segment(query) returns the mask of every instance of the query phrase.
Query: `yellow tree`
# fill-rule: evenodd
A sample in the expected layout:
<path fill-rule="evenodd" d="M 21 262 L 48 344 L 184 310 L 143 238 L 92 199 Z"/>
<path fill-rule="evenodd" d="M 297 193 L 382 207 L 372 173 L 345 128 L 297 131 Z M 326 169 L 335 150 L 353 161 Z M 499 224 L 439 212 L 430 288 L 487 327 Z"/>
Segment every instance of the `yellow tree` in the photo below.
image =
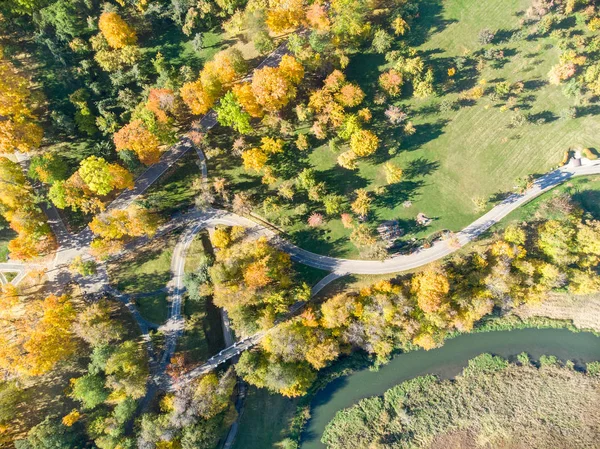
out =
<path fill-rule="evenodd" d="M 388 161 L 383 166 L 386 178 L 386 182 L 389 184 L 394 184 L 399 182 L 402 180 L 403 170 L 399 167 L 393 163 Z"/>
<path fill-rule="evenodd" d="M 268 9 L 266 23 L 270 30 L 276 32 L 280 32 L 300 26 L 304 18 L 304 4 L 303 0 L 269 0 L 269 7 Z"/>
<path fill-rule="evenodd" d="M 32 110 L 33 100 L 29 81 L 17 72 L 12 63 L 5 59 L 0 48 L 0 153 L 11 153 L 16 150 L 27 152 L 39 147 L 43 136 L 42 128 L 35 123 L 36 117 Z"/>
<path fill-rule="evenodd" d="M 71 330 L 76 314 L 69 298 L 64 295 L 59 297 L 52 295 L 41 301 L 35 300 L 27 302 L 25 312 L 21 311 L 2 323 L 4 331 L 0 339 L 0 367 L 9 372 L 20 375 L 30 375 L 37 376 L 48 372 L 59 362 L 66 359 L 74 353 L 77 346 Z"/>
<path fill-rule="evenodd" d="M 215 96 L 210 94 L 205 90 L 201 81 L 197 79 L 197 81 L 185 83 L 180 90 L 180 94 L 183 101 L 188 107 L 192 113 L 198 115 L 207 113 L 214 105 L 216 100 Z"/>
<path fill-rule="evenodd" d="M 240 51 L 234 49 L 230 49 L 217 53 L 204 67 L 196 81 L 185 83 L 180 90 L 181 98 L 194 114 L 205 114 L 212 108 L 218 98 L 222 95 L 231 87 L 232 83 L 241 77 L 247 71 L 247 65 Z"/>
<path fill-rule="evenodd" d="M 110 46 L 115 49 L 120 49 L 129 45 L 135 45 L 137 41 L 137 37 L 135 31 L 122 19 L 120 15 L 115 12 L 104 12 L 99 19 L 98 26 L 102 34 Z"/>
<path fill-rule="evenodd" d="M 264 168 L 267 162 L 268 158 L 267 154 L 262 149 L 258 148 L 253 148 L 243 152 L 242 157 L 245 170 L 253 170 L 259 172 Z"/>
<path fill-rule="evenodd" d="M 264 116 L 264 111 L 261 105 L 257 101 L 252 90 L 252 87 L 250 83 L 241 83 L 233 86 L 233 91 L 237 98 L 239 102 L 248 114 L 253 117 L 259 118 Z"/>
<path fill-rule="evenodd" d="M 82 161 L 78 170 L 79 174 L 91 191 L 100 195 L 106 195 L 115 189 L 122 189 L 126 187 L 132 188 L 133 184 L 133 175 L 127 170 L 117 164 L 110 164 L 103 159 L 95 156 L 90 156 Z"/>
<path fill-rule="evenodd" d="M 46 219 L 42 212 L 37 206 L 33 192 L 18 164 L 4 157 L 0 157 L 0 212 L 9 223 L 11 228 L 18 233 L 17 237 L 7 244 L 12 258 L 23 260 L 29 260 L 49 251 L 54 247 L 55 243 Z"/>
<path fill-rule="evenodd" d="M 227 228 L 217 228 L 211 235 L 211 243 L 216 247 L 222 249 L 226 248 L 230 246 L 232 242 L 231 235 Z"/>
<path fill-rule="evenodd" d="M 331 26 L 331 22 L 328 17 L 327 13 L 327 9 L 322 3 L 317 1 L 308 7 L 306 11 L 306 18 L 310 26 L 314 29 L 321 32 L 328 32 Z"/>
<path fill-rule="evenodd" d="M 446 274 L 436 267 L 431 267 L 413 276 L 411 283 L 411 292 L 416 296 L 419 307 L 426 313 L 434 313 L 439 312 L 447 301 L 447 297 L 450 287 Z"/>
<path fill-rule="evenodd" d="M 270 67 L 266 67 L 256 71 L 253 77 L 252 84 L 252 91 L 258 104 L 262 106 L 265 110 L 274 112 L 279 110 L 288 104 L 290 100 L 294 98 L 296 94 L 296 87 L 276 68 Z"/>
<path fill-rule="evenodd" d="M 268 111 L 278 111 L 289 103 L 296 95 L 296 87 L 302 79 L 304 75 L 304 71 L 301 64 L 294 58 L 288 55 L 283 57 L 278 68 L 268 67 L 255 71 L 252 82 L 252 92 L 258 104 Z"/>
<path fill-rule="evenodd" d="M 131 150 L 137 155 L 141 162 L 148 166 L 156 163 L 160 160 L 159 139 L 146 128 L 140 119 L 133 121 L 119 130 L 113 137 L 117 152 L 126 149 Z"/>
<path fill-rule="evenodd" d="M 379 138 L 375 134 L 370 131 L 366 130 L 359 130 L 351 135 L 350 142 L 350 148 L 356 155 L 360 157 L 364 157 L 372 155 L 377 150 L 379 143 Z"/>
<path fill-rule="evenodd" d="M 358 189 L 355 191 L 356 197 L 355 201 L 351 204 L 351 208 L 357 215 L 362 216 L 366 216 L 369 212 L 372 201 L 368 193 L 365 189 Z"/>

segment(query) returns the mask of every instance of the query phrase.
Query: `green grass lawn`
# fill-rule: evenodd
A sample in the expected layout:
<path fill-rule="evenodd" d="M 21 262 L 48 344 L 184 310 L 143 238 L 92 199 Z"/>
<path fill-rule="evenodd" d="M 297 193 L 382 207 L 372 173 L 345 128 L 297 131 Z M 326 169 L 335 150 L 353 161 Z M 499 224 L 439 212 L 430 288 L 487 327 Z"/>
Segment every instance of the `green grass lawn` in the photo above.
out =
<path fill-rule="evenodd" d="M 588 176 L 575 178 L 549 191 L 518 209 L 512 212 L 499 223 L 491 229 L 496 230 L 504 228 L 508 223 L 528 221 L 533 219 L 542 212 L 545 218 L 553 218 L 554 211 L 550 208 L 544 208 L 541 212 L 541 207 L 555 196 L 566 193 L 572 197 L 573 202 L 581 207 L 585 212 L 590 214 L 595 219 L 600 219 L 600 176 Z"/>
<path fill-rule="evenodd" d="M 190 151 L 176 162 L 170 170 L 151 186 L 145 194 L 142 203 L 167 215 L 175 211 L 192 205 L 195 193 L 192 187 L 194 180 L 200 178 L 200 171 L 197 165 L 197 156 L 194 151 Z"/>
<path fill-rule="evenodd" d="M 287 437 L 287 431 L 296 410 L 298 400 L 286 398 L 280 395 L 270 393 L 266 390 L 250 387 L 247 395 L 243 413 L 239 421 L 238 435 L 232 449 L 274 449 L 280 447 L 278 443 Z"/>
<path fill-rule="evenodd" d="M 324 270 L 317 269 L 300 263 L 292 262 L 293 269 L 297 274 L 297 278 L 300 282 L 304 282 L 311 287 L 321 280 L 323 278 L 329 274 L 329 272 Z"/>
<path fill-rule="evenodd" d="M 165 287 L 171 278 L 170 263 L 171 265 L 172 252 L 179 234 L 171 234 L 155 239 L 143 247 L 123 257 L 109 263 L 108 270 L 111 282 L 121 291 L 128 294 L 151 293 L 155 291 L 154 295 L 135 298 L 135 302 L 141 314 L 147 319 L 158 324 L 162 323 L 166 319 L 168 303 L 166 293 L 158 291 Z"/>
<path fill-rule="evenodd" d="M 116 287 L 124 293 L 143 293 L 152 292 L 164 288 L 171 277 L 170 266 L 173 245 L 169 245 L 169 240 L 160 239 L 160 245 L 154 244 L 149 247 L 147 246 L 137 251 L 129 258 L 123 258 L 111 263 L 109 272 L 112 282 L 116 283 Z"/>
<path fill-rule="evenodd" d="M 8 250 L 8 244 L 12 239 L 16 237 L 16 233 L 7 227 L 0 231 L 0 262 L 4 262 L 8 260 L 9 251 Z"/>
<path fill-rule="evenodd" d="M 192 301 L 186 296 L 183 309 L 186 325 L 185 332 L 178 342 L 178 351 L 185 354 L 187 363 L 197 363 L 205 360 L 225 347 L 222 325 L 221 312 L 212 302 L 212 298 L 204 298 L 198 301 Z M 185 273 L 192 273 L 199 263 L 205 256 L 209 244 L 207 232 L 200 232 L 189 246 L 186 256 L 185 267 Z"/>
<path fill-rule="evenodd" d="M 393 102 L 408 114 L 416 129 L 414 136 L 402 137 L 385 119 L 384 112 L 388 105 L 378 105 L 373 102 L 378 76 L 387 66 L 383 56 L 367 51 L 353 56 L 346 72 L 348 79 L 359 83 L 367 95 L 365 105 L 372 109 L 373 119 L 369 127 L 376 131 L 383 144 L 375 155 L 360 162 L 358 170 L 350 172 L 336 165 L 338 151 L 332 151 L 326 143 L 302 155 L 294 154 L 284 178 L 293 179 L 302 168 L 313 167 L 318 171 L 318 179 L 326 182 L 328 191 L 345 195 L 350 202 L 354 189 L 365 188 L 373 193 L 374 207 L 370 222 L 373 226 L 383 220 L 398 219 L 409 237 L 421 238 L 443 229 L 458 231 L 482 214 L 473 200 L 490 198 L 513 189 L 518 179 L 527 175 L 544 173 L 558 165 L 567 149 L 576 146 L 596 148 L 600 146 L 600 121 L 593 115 L 594 107 L 582 107 L 576 119 L 559 119 L 561 111 L 576 104 L 562 93 L 562 86 L 550 86 L 547 81 L 550 68 L 557 63 L 560 52 L 552 37 L 510 38 L 520 27 L 521 13 L 530 6 L 530 0 L 448 0 L 423 2 L 420 15 L 410 34 L 409 41 L 435 70 L 436 85 L 443 94 L 429 99 L 415 99 L 406 94 Z M 306 219 L 313 211 L 323 212 L 314 204 L 305 215 L 296 215 L 293 210 L 300 202 L 299 195 L 295 203 L 284 205 L 280 213 L 291 217 L 291 223 L 282 227 L 297 244 L 316 253 L 357 258 L 358 253 L 348 239 L 350 230 L 344 229 L 339 218 L 330 219 L 318 230 L 307 228 Z M 457 100 L 461 94 L 477 84 L 483 79 L 489 92 L 497 82 L 524 82 L 524 92 L 519 95 L 516 106 L 520 112 L 529 114 L 533 120 L 517 128 L 510 127 L 515 112 L 503 107 L 505 103 L 499 100 L 493 101 L 487 94 L 472 105 L 441 113 L 438 107 L 443 100 Z M 501 61 L 488 61 L 479 75 L 469 64 L 450 79 L 446 70 L 455 66 L 455 58 L 480 49 L 478 34 L 483 27 L 497 31 L 497 42 L 492 47 L 505 52 Z M 240 161 L 227 155 L 211 162 L 213 168 L 230 179 L 236 191 L 252 191 L 260 205 L 264 198 L 275 193 L 260 184 L 260 178 L 244 172 Z M 404 169 L 404 181 L 386 187 L 382 164 L 390 160 Z M 415 227 L 414 218 L 421 212 L 432 218 L 434 222 L 426 229 Z M 582 28 L 570 17 L 562 26 L 582 32 Z M 265 215 L 259 206 L 256 212 Z"/>
<path fill-rule="evenodd" d="M 160 324 L 164 323 L 168 317 L 168 307 L 167 292 L 161 292 L 150 296 L 136 297 L 135 302 L 136 306 L 144 318 L 153 323 Z"/>

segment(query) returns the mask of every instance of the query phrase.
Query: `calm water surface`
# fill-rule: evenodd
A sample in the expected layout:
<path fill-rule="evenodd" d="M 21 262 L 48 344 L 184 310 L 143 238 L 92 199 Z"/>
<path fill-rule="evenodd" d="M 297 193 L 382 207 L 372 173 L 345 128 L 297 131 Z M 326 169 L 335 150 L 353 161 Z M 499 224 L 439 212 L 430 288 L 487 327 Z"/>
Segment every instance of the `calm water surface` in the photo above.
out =
<path fill-rule="evenodd" d="M 337 411 L 351 406 L 361 399 L 382 394 L 392 387 L 406 380 L 425 374 L 435 374 L 443 378 L 452 377 L 459 373 L 469 360 L 482 353 L 491 353 L 512 360 L 521 352 L 527 352 L 531 358 L 537 360 L 542 354 L 553 355 L 564 361 L 571 360 L 580 368 L 588 361 L 600 360 L 600 338 L 591 333 L 582 332 L 578 333 L 560 329 L 528 329 L 522 330 L 489 332 L 463 335 L 447 341 L 442 348 L 429 351 L 417 351 L 398 355 L 376 373 L 365 369 L 331 382 L 328 386 L 317 394 L 312 403 L 311 418 L 303 435 L 301 449 L 325 449 L 320 440 L 326 425 L 334 416 Z"/>

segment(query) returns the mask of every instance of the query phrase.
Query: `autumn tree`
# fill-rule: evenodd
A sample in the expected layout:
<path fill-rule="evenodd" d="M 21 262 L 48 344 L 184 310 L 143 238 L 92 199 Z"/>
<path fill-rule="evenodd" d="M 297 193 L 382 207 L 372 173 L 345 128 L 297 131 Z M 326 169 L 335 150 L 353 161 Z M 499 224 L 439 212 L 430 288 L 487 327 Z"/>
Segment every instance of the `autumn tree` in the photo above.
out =
<path fill-rule="evenodd" d="M 96 257 L 105 258 L 119 251 L 122 247 L 123 243 L 133 237 L 145 236 L 149 237 L 153 236 L 156 232 L 160 223 L 159 217 L 147 210 L 133 205 L 124 210 L 112 210 L 107 213 L 96 215 L 91 222 L 89 226 L 92 231 L 96 236 L 91 245 L 92 252 Z"/>
<path fill-rule="evenodd" d="M 261 344 L 266 351 L 274 355 L 285 362 L 296 362 L 307 361 L 315 369 L 321 369 L 327 365 L 327 363 L 337 358 L 340 352 L 339 345 L 336 341 L 320 329 L 312 327 L 305 326 L 298 320 L 294 320 L 280 325 L 270 332 L 263 340 Z"/>
<path fill-rule="evenodd" d="M 402 73 L 394 69 L 389 69 L 381 74 L 379 77 L 379 84 L 385 92 L 391 96 L 396 96 L 400 94 L 403 83 L 403 78 Z"/>
<path fill-rule="evenodd" d="M 103 12 L 99 19 L 98 26 L 102 34 L 110 46 L 116 49 L 120 49 L 126 46 L 136 44 L 137 38 L 135 31 L 122 19 L 120 15 L 115 12 Z"/>
<path fill-rule="evenodd" d="M 446 301 L 450 286 L 447 276 L 441 270 L 435 268 L 429 268 L 419 273 L 412 278 L 411 285 L 411 292 L 416 296 L 419 307 L 426 313 L 435 313 L 440 311 Z"/>
<path fill-rule="evenodd" d="M 242 153 L 243 164 L 245 169 L 254 171 L 259 172 L 264 168 L 268 160 L 268 156 L 263 149 L 259 148 L 254 148 L 247 150 Z"/>
<path fill-rule="evenodd" d="M 44 374 L 51 370 L 60 362 L 70 357 L 75 351 L 77 346 L 72 334 L 72 327 L 76 314 L 70 299 L 64 295 L 59 297 L 52 295 L 42 301 L 38 300 L 30 301 L 26 304 L 26 312 L 7 316 L 3 321 L 5 332 L 0 339 L 0 367 L 7 372 L 19 375 L 27 375 L 36 376 Z"/>
<path fill-rule="evenodd" d="M 184 84 L 180 91 L 181 97 L 184 102 L 194 114 L 204 114 L 208 112 L 222 95 L 231 88 L 233 83 L 243 75 L 247 70 L 247 66 L 242 54 L 237 49 L 229 49 L 216 54 L 212 60 L 206 63 L 197 80 L 190 82 Z"/>
<path fill-rule="evenodd" d="M 207 420 L 213 418 L 228 409 L 230 405 L 230 399 L 236 384 L 236 379 L 233 370 L 230 368 L 225 374 L 220 377 L 214 373 L 210 373 L 200 378 L 195 387 L 193 395 L 194 399 L 194 405 L 197 409 L 200 416 Z"/>
<path fill-rule="evenodd" d="M 4 157 L 0 157 L 0 212 L 8 222 L 11 228 L 18 234 L 16 238 L 9 242 L 8 247 L 12 257 L 16 259 L 29 260 L 39 256 L 51 250 L 56 245 L 45 216 L 36 204 L 36 200 L 33 190 L 27 181 L 19 165 Z"/>
<path fill-rule="evenodd" d="M 366 130 L 361 130 L 352 134 L 350 141 L 350 148 L 356 155 L 360 157 L 364 157 L 372 155 L 377 150 L 379 143 L 379 138 L 375 134 L 370 131 Z"/>
<path fill-rule="evenodd" d="M 266 23 L 270 30 L 276 33 L 291 29 L 294 29 L 301 25 L 304 18 L 304 4 L 303 0 L 293 0 L 289 1 L 279 0 L 270 0 L 267 14 Z"/>
<path fill-rule="evenodd" d="M 371 206 L 372 200 L 369 196 L 369 193 L 364 189 L 357 189 L 355 192 L 356 198 L 351 205 L 352 210 L 359 216 L 364 217 L 368 214 Z"/>
<path fill-rule="evenodd" d="M 148 369 L 146 357 L 142 348 L 134 341 L 126 341 L 117 347 L 113 354 L 109 357 L 106 363 L 105 372 L 107 376 L 106 385 L 113 390 L 135 399 L 141 398 L 146 393 L 146 385 L 148 374 Z"/>
<path fill-rule="evenodd" d="M 12 153 L 16 150 L 24 152 L 28 152 L 39 147 L 43 136 L 42 128 L 36 123 L 37 119 L 34 109 L 36 101 L 30 87 L 30 82 L 17 71 L 12 63 L 5 58 L 0 47 L 0 153 Z"/>
<path fill-rule="evenodd" d="M 116 189 L 133 188 L 133 175 L 124 168 L 116 164 L 110 164 L 100 157 L 90 156 L 80 163 L 79 174 L 91 191 L 100 195 L 105 195 Z"/>
<path fill-rule="evenodd" d="M 78 314 L 73 329 L 77 336 L 92 346 L 97 346 L 120 340 L 125 333 L 125 329 L 119 322 L 114 319 L 114 307 L 106 300 L 101 300 L 88 306 Z"/>
<path fill-rule="evenodd" d="M 236 372 L 251 384 L 261 388 L 266 388 L 273 392 L 279 393 L 288 397 L 297 397 L 305 394 L 316 377 L 315 373 L 306 362 L 284 362 L 272 357 L 267 357 L 263 352 L 247 351 L 241 355 L 240 359 L 236 365 Z"/>
<path fill-rule="evenodd" d="M 160 160 L 159 139 L 146 128 L 140 119 L 133 121 L 119 130 L 113 137 L 117 152 L 125 149 L 133 151 L 137 155 L 141 162 L 148 166 L 156 163 Z"/>
<path fill-rule="evenodd" d="M 279 110 L 288 104 L 290 100 L 294 98 L 296 94 L 296 87 L 302 79 L 304 75 L 304 70 L 301 64 L 292 56 L 284 55 L 278 68 L 267 67 L 255 71 L 252 80 L 252 92 L 258 104 L 267 111 L 275 111 Z"/>
<path fill-rule="evenodd" d="M 386 182 L 389 184 L 394 184 L 399 182 L 402 180 L 403 170 L 399 167 L 393 163 L 388 161 L 383 166 L 386 178 Z"/>
<path fill-rule="evenodd" d="M 246 82 L 234 85 L 233 91 L 238 101 L 245 111 L 252 117 L 260 118 L 260 117 L 264 116 L 264 111 L 261 105 L 257 101 L 255 96 L 253 92 L 251 83 Z"/>

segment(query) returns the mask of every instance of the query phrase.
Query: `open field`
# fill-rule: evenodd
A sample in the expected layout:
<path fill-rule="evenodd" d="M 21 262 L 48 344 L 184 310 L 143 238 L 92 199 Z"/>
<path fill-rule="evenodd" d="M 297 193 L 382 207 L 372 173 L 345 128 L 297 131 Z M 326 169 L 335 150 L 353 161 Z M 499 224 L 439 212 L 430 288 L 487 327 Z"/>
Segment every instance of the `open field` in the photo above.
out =
<path fill-rule="evenodd" d="M 522 319 L 539 316 L 559 320 L 568 320 L 573 322 L 573 325 L 579 329 L 590 329 L 600 333 L 600 294 L 582 295 L 558 294 L 551 294 L 541 305 L 521 306 L 513 312 Z"/>
<path fill-rule="evenodd" d="M 426 99 L 407 99 L 407 94 L 392 102 L 406 112 L 416 128 L 415 135 L 400 137 L 400 132 L 386 121 L 384 111 L 389 104 L 379 105 L 373 101 L 379 73 L 388 67 L 382 55 L 366 52 L 353 56 L 346 71 L 349 80 L 358 82 L 366 93 L 366 104 L 373 112 L 372 126 L 383 143 L 375 155 L 359 162 L 358 171 L 349 171 L 336 165 L 337 156 L 345 147 L 332 151 L 327 143 L 294 157 L 292 176 L 305 167 L 316 168 L 318 180 L 325 181 L 328 190 L 351 198 L 354 189 L 365 188 L 373 193 L 374 209 L 370 215 L 373 224 L 390 219 L 398 219 L 407 236 L 421 238 L 443 229 L 458 231 L 484 212 L 475 205 L 475 200 L 486 200 L 513 189 L 519 177 L 546 172 L 559 164 L 565 151 L 572 147 L 599 147 L 600 122 L 595 115 L 597 107 L 593 105 L 579 105 L 577 119 L 559 119 L 562 110 L 576 105 L 576 100 L 563 94 L 561 86 L 550 85 L 547 80 L 550 68 L 557 63 L 560 52 L 551 36 L 519 35 L 521 14 L 531 3 L 527 0 L 492 0 L 485 2 L 470 0 L 424 2 L 419 19 L 410 34 L 409 42 L 434 70 L 439 96 Z M 279 214 L 291 216 L 291 222 L 283 227 L 294 241 L 307 249 L 323 254 L 356 257 L 358 253 L 348 239 L 349 232 L 335 216 L 315 231 L 306 225 L 306 216 L 295 215 L 293 204 L 284 206 Z M 446 71 L 456 67 L 456 58 L 469 55 L 483 47 L 478 41 L 479 30 L 487 27 L 498 32 L 492 48 L 505 52 L 502 60 L 486 61 L 478 73 L 471 63 L 451 78 Z M 228 160 L 217 159 L 212 164 L 233 182 L 235 190 L 253 192 L 260 203 L 268 195 L 259 178 L 247 173 L 228 156 Z M 506 101 L 489 97 L 495 85 L 502 81 L 523 83 L 523 92 L 518 95 L 512 110 L 506 107 Z M 382 165 L 390 160 L 404 169 L 404 180 L 392 186 L 386 186 Z M 479 83 L 485 87 L 486 95 L 471 105 L 458 106 L 459 96 Z M 434 222 L 427 228 L 415 226 L 414 218 L 421 212 L 432 218 Z M 517 113 L 528 113 L 529 121 L 516 128 L 510 124 Z M 569 18 L 561 26 L 581 33 L 582 28 Z M 440 110 L 441 102 L 454 102 L 453 110 Z M 264 215 L 261 207 L 256 212 Z"/>

